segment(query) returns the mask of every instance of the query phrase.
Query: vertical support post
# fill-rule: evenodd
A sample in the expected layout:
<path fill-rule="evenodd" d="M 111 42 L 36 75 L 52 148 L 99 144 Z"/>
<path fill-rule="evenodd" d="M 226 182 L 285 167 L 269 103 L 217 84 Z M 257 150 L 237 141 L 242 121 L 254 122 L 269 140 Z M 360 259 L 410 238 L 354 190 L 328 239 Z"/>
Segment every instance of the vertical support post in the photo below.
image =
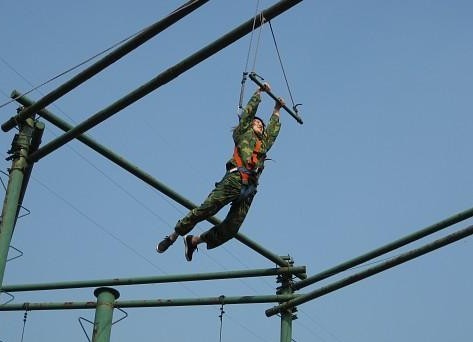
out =
<path fill-rule="evenodd" d="M 281 314 L 280 337 L 280 342 L 292 342 L 292 321 L 298 317 L 292 314 L 298 310 L 294 307 L 282 311 Z M 291 294 L 294 292 L 292 288 L 293 281 L 291 274 L 283 274 L 278 276 L 278 282 L 282 284 L 277 290 L 277 295 L 284 294 Z M 289 257 L 281 257 L 290 263 L 291 267 L 294 263 L 293 260 Z"/>
<path fill-rule="evenodd" d="M 3 281 L 9 249 L 16 221 L 21 193 L 23 186 L 25 169 L 28 165 L 27 159 L 29 151 L 32 133 L 34 126 L 34 121 L 29 119 L 20 124 L 20 132 L 13 138 L 11 150 L 7 152 L 11 155 L 7 160 L 12 160 L 12 168 L 11 166 L 7 189 L 3 205 L 0 226 L 0 286 L 3 286 Z"/>
<path fill-rule="evenodd" d="M 119 298 L 119 292 L 112 288 L 102 287 L 98 288 L 94 291 L 94 295 L 97 297 L 97 303 L 95 316 L 94 323 L 92 342 L 109 342 L 110 340 L 113 313 L 114 301 Z"/>

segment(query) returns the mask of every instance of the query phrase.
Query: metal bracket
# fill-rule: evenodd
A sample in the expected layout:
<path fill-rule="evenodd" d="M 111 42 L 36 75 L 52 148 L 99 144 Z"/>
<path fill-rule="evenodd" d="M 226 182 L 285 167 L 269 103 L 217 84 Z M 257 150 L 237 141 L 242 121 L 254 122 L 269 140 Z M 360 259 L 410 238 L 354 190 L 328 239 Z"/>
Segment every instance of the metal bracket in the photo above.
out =
<path fill-rule="evenodd" d="M 25 254 L 20 250 L 18 249 L 13 246 L 10 245 L 9 247 L 13 249 L 19 253 L 19 255 L 17 255 L 6 260 L 8 262 L 21 257 Z"/>
<path fill-rule="evenodd" d="M 10 294 L 9 292 L 1 291 L 0 292 L 0 296 L 2 293 L 5 294 L 11 298 L 5 302 L 0 304 L 2 306 L 7 304 L 11 302 L 15 299 L 14 295 Z"/>
<path fill-rule="evenodd" d="M 95 326 L 95 323 L 83 317 L 79 317 L 78 320 L 81 327 L 88 341 L 91 342 L 91 340 L 86 331 L 82 322 L 83 321 L 85 321 Z M 117 307 L 116 309 L 120 311 L 125 315 L 112 323 L 112 326 L 117 323 L 123 320 L 128 317 L 128 313 L 126 312 L 122 309 Z"/>

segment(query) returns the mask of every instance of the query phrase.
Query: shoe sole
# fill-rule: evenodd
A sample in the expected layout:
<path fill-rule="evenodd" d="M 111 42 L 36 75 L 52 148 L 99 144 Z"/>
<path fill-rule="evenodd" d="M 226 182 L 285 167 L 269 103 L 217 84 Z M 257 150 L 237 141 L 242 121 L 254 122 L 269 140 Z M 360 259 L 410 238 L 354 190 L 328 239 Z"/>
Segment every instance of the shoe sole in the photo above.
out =
<path fill-rule="evenodd" d="M 162 250 L 159 249 L 159 245 L 161 244 L 161 242 L 156 245 L 156 249 L 157 253 L 161 254 L 165 252 L 171 245 L 173 245 L 174 242 L 169 243 L 169 245 L 165 248 Z"/>
<path fill-rule="evenodd" d="M 189 259 L 188 254 L 189 248 L 191 248 L 188 244 L 187 237 L 188 239 L 188 235 L 187 234 L 184 238 L 185 252 L 185 257 L 187 261 L 192 261 L 192 254 Z"/>

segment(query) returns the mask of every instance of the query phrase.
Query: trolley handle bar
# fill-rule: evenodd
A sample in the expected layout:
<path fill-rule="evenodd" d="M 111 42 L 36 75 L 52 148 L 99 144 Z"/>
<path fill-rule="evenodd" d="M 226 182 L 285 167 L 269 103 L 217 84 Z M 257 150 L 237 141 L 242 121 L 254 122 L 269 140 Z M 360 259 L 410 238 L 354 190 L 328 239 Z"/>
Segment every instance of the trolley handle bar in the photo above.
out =
<path fill-rule="evenodd" d="M 299 115 L 297 114 L 297 110 L 295 111 L 292 110 L 284 104 L 282 107 L 283 108 L 300 124 L 303 124 L 303 122 Z M 256 77 L 260 77 L 254 72 L 249 73 L 249 78 L 254 82 L 261 88 L 264 88 L 264 84 Z M 277 97 L 270 91 L 266 91 L 268 95 L 276 101 L 279 101 L 278 97 Z"/>

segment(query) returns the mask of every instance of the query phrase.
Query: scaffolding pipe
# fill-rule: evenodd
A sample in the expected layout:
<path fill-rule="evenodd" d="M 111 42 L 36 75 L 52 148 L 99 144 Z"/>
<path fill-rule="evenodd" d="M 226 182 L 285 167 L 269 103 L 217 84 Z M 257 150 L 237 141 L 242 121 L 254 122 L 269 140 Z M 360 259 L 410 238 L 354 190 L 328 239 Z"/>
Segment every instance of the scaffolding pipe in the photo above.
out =
<path fill-rule="evenodd" d="M 21 125 L 20 133 L 15 136 L 12 143 L 12 147 L 9 153 L 11 153 L 12 165 L 10 170 L 9 179 L 0 219 L 0 287 L 3 283 L 3 281 L 9 249 L 17 217 L 19 203 L 23 186 L 25 179 L 25 170 L 28 166 L 27 159 L 31 142 L 31 136 L 34 125 L 31 118 Z"/>
<path fill-rule="evenodd" d="M 127 301 L 117 301 L 113 304 L 115 308 L 131 308 L 154 307 L 175 307 L 190 306 L 213 305 L 221 305 L 222 301 L 221 296 L 215 297 L 172 299 L 133 300 Z M 67 301 L 69 302 L 43 303 L 34 303 L 8 304 L 0 305 L 0 311 L 26 311 L 62 310 L 79 309 L 94 309 L 97 303 L 93 301 L 83 302 L 77 302 Z M 234 304 L 259 304 L 285 302 L 298 297 L 300 295 L 292 294 L 287 295 L 248 296 L 230 297 L 225 296 L 225 305 Z"/>
<path fill-rule="evenodd" d="M 146 183 L 188 209 L 191 210 L 197 206 L 184 197 L 180 195 L 142 170 L 132 164 L 106 147 L 96 142 L 85 134 L 77 136 L 77 139 L 103 156 L 129 172 Z M 289 265 L 282 258 L 254 242 L 240 232 L 234 237 L 239 241 L 276 264 L 282 267 L 286 267 Z M 72 126 L 61 119 L 48 110 L 42 109 L 39 113 L 43 118 L 65 131 L 71 130 Z M 25 106 L 31 106 L 34 102 L 25 96 L 18 98 L 19 92 L 14 90 L 11 95 L 16 101 Z M 222 221 L 214 217 L 210 217 L 207 221 L 215 225 Z M 305 279 L 306 275 L 297 275 L 301 279 Z"/>
<path fill-rule="evenodd" d="M 97 303 L 94 321 L 92 338 L 92 342 L 110 342 L 111 331 L 113 316 L 113 312 L 114 304 L 115 300 L 119 298 L 119 293 L 116 289 L 103 287 L 101 288 L 97 288 L 94 292 L 94 294 L 97 298 Z"/>
<path fill-rule="evenodd" d="M 33 121 L 34 128 L 32 134 L 31 140 L 30 153 L 36 151 L 39 147 L 41 143 L 42 136 L 44 132 L 45 126 L 43 122 Z M 17 218 L 18 219 L 22 205 L 31 174 L 33 169 L 34 163 L 27 165 L 24 171 L 24 178 L 22 183 L 22 187 L 20 191 L 20 195 L 18 203 L 17 213 L 15 219 L 15 227 Z"/>
<path fill-rule="evenodd" d="M 350 260 L 310 277 L 307 278 L 298 282 L 293 285 L 294 290 L 298 290 L 304 287 L 327 278 L 333 275 L 337 274 L 387 253 L 427 236 L 467 219 L 473 217 L 473 208 L 470 208 L 441 221 L 390 243 Z"/>
<path fill-rule="evenodd" d="M 67 132 L 45 145 L 37 151 L 30 155 L 30 160 L 37 161 L 44 157 L 81 134 L 92 128 L 133 103 L 165 84 L 169 82 L 196 65 L 233 43 L 253 30 L 261 25 L 263 20 L 270 20 L 303 0 L 282 0 L 265 10 L 254 18 L 252 18 L 225 35 L 160 74 L 145 84 L 90 117 Z"/>
<path fill-rule="evenodd" d="M 11 118 L 1 126 L 2 130 L 6 132 L 16 126 L 18 122 L 21 122 L 35 113 L 49 105 L 78 86 L 118 60 L 144 43 L 198 8 L 210 0 L 194 0 L 188 2 L 174 11 L 163 19 L 148 27 L 103 58 L 84 70 L 56 89 L 47 94 L 33 105 L 24 109 L 15 116 Z"/>
<path fill-rule="evenodd" d="M 284 303 L 267 310 L 265 312 L 268 317 L 275 315 L 280 312 L 290 308 L 307 302 L 364 279 L 401 264 L 428 253 L 452 243 L 469 236 L 473 234 L 473 225 L 442 238 L 434 241 L 419 248 L 411 250 L 378 265 L 361 272 L 352 275 L 328 285 L 308 293 L 297 298 Z"/>
<path fill-rule="evenodd" d="M 36 291 L 47 290 L 70 289 L 93 287 L 99 287 L 129 285 L 150 284 L 193 281 L 215 280 L 222 279 L 230 279 L 284 275 L 288 275 L 296 273 L 305 273 L 305 266 L 296 266 L 294 267 L 289 267 L 265 269 L 244 270 L 227 272 L 200 273 L 196 274 L 173 275 L 145 277 L 123 278 L 78 281 L 60 282 L 37 284 L 30 284 L 8 285 L 2 287 L 2 290 L 9 293 L 14 292 Z"/>

